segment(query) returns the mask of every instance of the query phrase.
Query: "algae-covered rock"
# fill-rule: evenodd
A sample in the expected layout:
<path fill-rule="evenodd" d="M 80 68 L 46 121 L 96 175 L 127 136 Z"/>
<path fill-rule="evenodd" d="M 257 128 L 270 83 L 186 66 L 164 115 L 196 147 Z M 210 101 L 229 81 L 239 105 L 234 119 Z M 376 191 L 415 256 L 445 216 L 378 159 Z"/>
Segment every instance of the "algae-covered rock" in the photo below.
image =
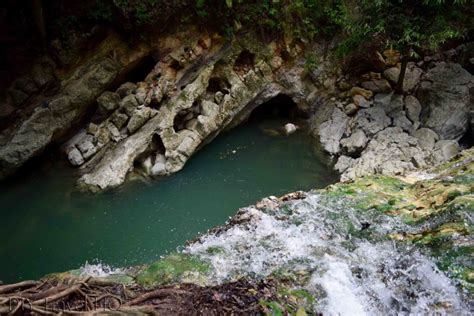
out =
<path fill-rule="evenodd" d="M 139 274 L 136 279 L 137 283 L 148 287 L 172 283 L 181 282 L 204 284 L 207 282 L 206 275 L 210 270 L 210 265 L 197 257 L 192 255 L 178 253 L 180 254 L 175 254 L 169 255 L 153 263 Z"/>

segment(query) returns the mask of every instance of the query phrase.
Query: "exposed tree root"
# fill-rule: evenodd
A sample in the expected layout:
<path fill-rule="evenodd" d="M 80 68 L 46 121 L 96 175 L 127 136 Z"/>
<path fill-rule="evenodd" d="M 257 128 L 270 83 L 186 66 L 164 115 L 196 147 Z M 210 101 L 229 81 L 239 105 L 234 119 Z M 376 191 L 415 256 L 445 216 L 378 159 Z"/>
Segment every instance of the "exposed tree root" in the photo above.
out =
<path fill-rule="evenodd" d="M 264 312 L 259 300 L 276 300 L 276 285 L 269 281 L 261 281 L 256 283 L 243 280 L 211 287 L 204 287 L 193 284 L 186 284 L 162 286 L 152 289 L 146 289 L 137 285 L 127 286 L 96 278 L 69 278 L 60 280 L 56 279 L 47 280 L 43 282 L 29 281 L 2 286 L 2 294 L 0 294 L 0 314 L 21 315 L 27 314 L 34 315 L 71 314 L 89 314 L 109 312 L 128 314 L 177 314 L 181 315 L 196 314 L 212 315 L 221 314 L 254 314 Z"/>

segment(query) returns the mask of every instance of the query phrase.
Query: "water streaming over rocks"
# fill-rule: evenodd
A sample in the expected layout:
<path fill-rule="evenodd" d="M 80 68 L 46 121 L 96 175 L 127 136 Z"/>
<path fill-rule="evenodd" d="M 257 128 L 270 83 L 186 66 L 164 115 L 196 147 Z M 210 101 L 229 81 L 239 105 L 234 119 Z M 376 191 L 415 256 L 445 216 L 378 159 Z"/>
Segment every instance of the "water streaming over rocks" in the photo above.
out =
<path fill-rule="evenodd" d="M 315 296 L 314 310 L 334 315 L 339 314 L 421 313 L 437 311 L 451 313 L 469 310 L 465 298 L 451 279 L 438 269 L 432 259 L 413 246 L 389 240 L 388 235 L 401 231 L 412 231 L 413 227 L 403 223 L 399 217 L 388 216 L 377 210 L 361 211 L 353 207 L 346 199 L 333 197 L 313 191 L 306 194 L 305 198 L 279 203 L 274 199 L 266 199 L 256 206 L 242 209 L 230 225 L 214 233 L 206 235 L 186 248 L 185 252 L 196 255 L 212 265 L 211 280 L 217 283 L 233 280 L 244 276 L 259 277 L 290 275 L 301 286 Z"/>

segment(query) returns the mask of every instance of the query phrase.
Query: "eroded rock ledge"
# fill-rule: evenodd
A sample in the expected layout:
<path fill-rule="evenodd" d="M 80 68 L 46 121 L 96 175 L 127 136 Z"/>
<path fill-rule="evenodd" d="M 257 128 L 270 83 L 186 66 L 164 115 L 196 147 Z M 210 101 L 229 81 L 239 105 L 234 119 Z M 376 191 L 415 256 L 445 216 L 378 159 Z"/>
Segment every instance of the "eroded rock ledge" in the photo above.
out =
<path fill-rule="evenodd" d="M 275 42 L 265 45 L 245 36 L 227 41 L 216 35 L 201 34 L 174 43 L 142 81 L 136 83 L 128 82 L 123 84 L 115 91 L 104 92 L 97 100 L 100 108 L 106 118 L 97 124 L 91 122 L 86 129 L 74 137 L 66 146 L 67 157 L 73 165 L 80 166 L 84 174 L 79 180 L 80 185 L 92 191 L 99 191 L 115 187 L 124 182 L 128 174 L 134 169 L 151 176 L 163 176 L 179 171 L 194 153 L 224 130 L 234 127 L 244 121 L 257 106 L 280 94 L 290 96 L 303 113 L 314 106 L 317 87 L 305 76 L 301 54 L 304 47 L 296 41 L 284 42 Z M 326 93 L 322 87 L 321 96 Z"/>

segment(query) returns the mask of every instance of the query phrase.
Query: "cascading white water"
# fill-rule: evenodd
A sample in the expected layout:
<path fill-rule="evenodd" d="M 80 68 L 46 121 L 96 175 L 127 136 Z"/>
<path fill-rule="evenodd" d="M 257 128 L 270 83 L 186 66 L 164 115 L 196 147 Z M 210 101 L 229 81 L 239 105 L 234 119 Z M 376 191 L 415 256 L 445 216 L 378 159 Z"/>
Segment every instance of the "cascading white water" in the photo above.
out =
<path fill-rule="evenodd" d="M 350 207 L 344 199 L 330 197 L 311 191 L 304 199 L 286 202 L 275 208 L 259 209 L 255 207 L 246 208 L 241 218 L 248 219 L 221 232 L 204 236 L 183 250 L 210 262 L 213 268 L 212 277 L 214 282 L 219 283 L 247 276 L 265 277 L 275 272 L 285 270 L 295 274 L 307 276 L 301 285 L 316 297 L 314 309 L 325 314 L 336 315 L 385 314 L 412 314 L 440 312 L 461 314 L 469 310 L 466 299 L 451 279 L 438 269 L 432 259 L 413 246 L 394 242 L 387 238 L 388 233 L 414 230 L 398 218 L 385 215 L 378 211 L 361 211 Z"/>

